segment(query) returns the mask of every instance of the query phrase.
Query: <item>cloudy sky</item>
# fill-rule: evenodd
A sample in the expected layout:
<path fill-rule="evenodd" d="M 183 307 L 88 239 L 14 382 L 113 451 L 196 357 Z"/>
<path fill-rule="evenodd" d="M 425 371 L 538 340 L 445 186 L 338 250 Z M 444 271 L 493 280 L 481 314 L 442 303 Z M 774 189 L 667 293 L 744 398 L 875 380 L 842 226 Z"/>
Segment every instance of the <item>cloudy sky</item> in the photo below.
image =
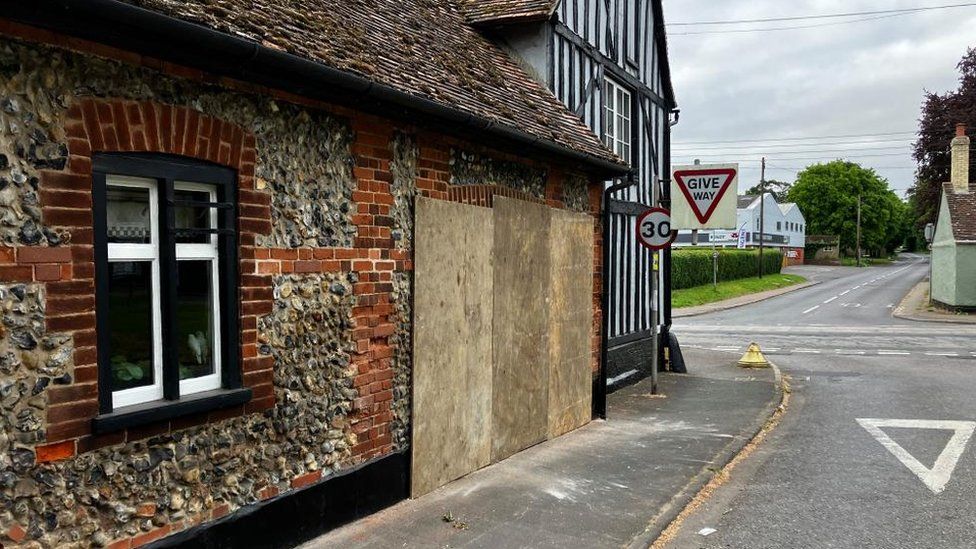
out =
<path fill-rule="evenodd" d="M 968 3 L 955 0 L 664 0 L 674 85 L 682 117 L 673 132 L 672 163 L 739 161 L 741 190 L 759 181 L 759 157 L 767 156 L 767 179 L 793 181 L 796 173 L 808 164 L 843 157 L 876 169 L 900 195 L 912 184 L 914 164 L 909 153 L 924 90 L 940 92 L 956 88 L 958 76 L 955 67 L 968 46 L 976 46 L 976 6 L 895 15 L 880 15 L 727 25 L 679 25 L 674 23 L 757 19 L 898 9 Z M 703 32 L 791 27 L 811 27 L 759 32 L 696 34 Z"/>

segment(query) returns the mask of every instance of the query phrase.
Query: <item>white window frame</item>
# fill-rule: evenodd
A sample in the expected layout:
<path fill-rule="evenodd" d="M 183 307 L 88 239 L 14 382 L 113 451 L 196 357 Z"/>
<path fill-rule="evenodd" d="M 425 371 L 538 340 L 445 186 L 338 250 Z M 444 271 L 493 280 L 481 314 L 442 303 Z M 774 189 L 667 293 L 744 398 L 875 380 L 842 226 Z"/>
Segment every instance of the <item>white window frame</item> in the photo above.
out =
<path fill-rule="evenodd" d="M 158 221 L 158 186 L 156 180 L 128 176 L 106 175 L 106 184 L 107 188 L 116 187 L 142 188 L 149 190 L 149 208 L 150 244 L 122 243 L 107 243 L 108 262 L 142 262 L 149 261 L 151 265 L 152 338 L 153 384 L 112 392 L 113 409 L 163 399 L 163 353 L 161 307 L 160 271 Z"/>
<path fill-rule="evenodd" d="M 604 95 L 604 105 L 605 131 L 604 140 L 606 145 L 623 160 L 631 165 L 632 157 L 633 136 L 631 134 L 631 127 L 633 112 L 633 104 L 631 92 L 611 78 L 605 76 Z"/>
<path fill-rule="evenodd" d="M 156 179 L 106 174 L 106 187 L 125 187 L 147 189 L 149 193 L 149 209 L 150 243 L 107 243 L 108 262 L 151 262 L 152 343 L 153 384 L 112 392 L 112 405 L 115 409 L 162 400 L 164 396 L 164 383 L 161 290 L 159 216 L 159 186 Z M 175 243 L 176 261 L 201 260 L 210 262 L 211 290 L 212 332 L 213 341 L 209 343 L 212 355 L 213 373 L 203 376 L 179 381 L 180 398 L 198 393 L 220 389 L 222 384 L 220 297 L 219 248 L 217 234 L 209 235 L 209 243 Z M 174 191 L 206 192 L 210 202 L 217 202 L 217 190 L 215 185 L 175 181 L 173 185 Z M 210 228 L 218 227 L 218 214 L 216 208 L 209 208 Z"/>
<path fill-rule="evenodd" d="M 222 386 L 220 325 L 220 288 L 218 236 L 213 234 L 209 236 L 209 243 L 176 243 L 176 263 L 185 260 L 209 260 L 211 268 L 212 337 L 211 348 L 214 372 L 209 375 L 180 381 L 180 396 L 182 396 L 218 389 Z M 217 202 L 216 186 L 211 185 L 178 181 L 174 181 L 174 191 L 208 192 L 209 202 Z M 217 209 L 210 208 L 210 229 L 218 226 Z"/>

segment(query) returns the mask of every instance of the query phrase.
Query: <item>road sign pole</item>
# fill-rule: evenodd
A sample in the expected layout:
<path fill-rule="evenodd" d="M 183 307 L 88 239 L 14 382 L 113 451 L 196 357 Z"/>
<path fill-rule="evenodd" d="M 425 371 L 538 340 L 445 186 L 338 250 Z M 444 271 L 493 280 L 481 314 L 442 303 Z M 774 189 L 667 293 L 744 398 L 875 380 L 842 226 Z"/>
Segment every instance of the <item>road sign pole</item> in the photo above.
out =
<path fill-rule="evenodd" d="M 856 242 L 856 266 L 861 268 L 861 200 L 861 196 L 859 193 L 858 197 L 857 208 L 857 219 Z"/>
<path fill-rule="evenodd" d="M 763 262 L 764 240 L 764 205 L 765 183 L 765 157 L 762 157 L 761 166 L 760 197 L 760 211 L 759 234 L 759 245 L 758 274 L 760 279 L 762 280 L 764 268 Z"/>
<path fill-rule="evenodd" d="M 712 247 L 713 271 L 713 289 L 717 289 L 718 260 L 719 254 L 713 242 Z"/>

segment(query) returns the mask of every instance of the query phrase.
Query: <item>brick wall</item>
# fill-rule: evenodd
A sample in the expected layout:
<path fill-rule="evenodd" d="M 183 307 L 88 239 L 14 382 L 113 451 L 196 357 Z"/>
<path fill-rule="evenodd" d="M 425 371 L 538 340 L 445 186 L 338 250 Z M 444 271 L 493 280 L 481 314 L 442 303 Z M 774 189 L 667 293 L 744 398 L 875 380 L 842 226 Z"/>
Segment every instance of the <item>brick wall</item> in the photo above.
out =
<path fill-rule="evenodd" d="M 243 506 L 318 482 L 327 473 L 402 449 L 394 429 L 404 430 L 409 420 L 409 406 L 395 407 L 398 389 L 402 400 L 410 371 L 403 372 L 403 332 L 409 333 L 409 277 L 413 271 L 411 246 L 395 239 L 392 229 L 399 219 L 413 219 L 401 193 L 393 188 L 394 139 L 405 132 L 416 142 L 415 191 L 442 200 L 467 200 L 493 193 L 451 185 L 453 151 L 462 148 L 508 163 L 522 163 L 546 175 L 543 201 L 553 207 L 564 207 L 564 183 L 570 176 L 562 167 L 501 152 L 342 107 L 307 101 L 281 92 L 220 80 L 223 95 L 214 98 L 212 88 L 194 88 L 196 80 L 216 81 L 194 70 L 0 21 L 0 33 L 57 45 L 86 54 L 17 46 L 42 71 L 50 58 L 59 58 L 58 72 L 87 79 L 89 71 L 119 79 L 117 86 L 94 75 L 89 82 L 99 95 L 76 95 L 52 118 L 51 134 L 62 134 L 68 152 L 63 168 L 40 169 L 37 187 L 43 225 L 62 236 L 56 246 L 0 246 L 0 285 L 18 283 L 44 286 L 45 331 L 68 337 L 73 366 L 70 376 L 41 388 L 46 402 L 43 439 L 28 445 L 32 455 L 17 472 L 24 477 L 41 473 L 66 478 L 75 467 L 104 472 L 84 479 L 75 489 L 109 489 L 102 463 L 124 454 L 123 468 L 136 479 L 147 473 L 133 468 L 143 454 L 191 444 L 204 445 L 221 433 L 234 440 L 235 457 L 220 448 L 207 455 L 244 461 L 232 472 L 249 480 L 248 487 L 200 486 L 206 482 L 178 457 L 168 457 L 152 467 L 168 467 L 170 483 L 135 489 L 112 488 L 108 506 L 80 503 L 84 517 L 74 527 L 47 523 L 29 513 L 18 513 L 19 503 L 34 497 L 0 489 L 13 511 L 0 510 L 0 540 L 56 546 L 76 536 L 91 543 L 137 546 L 227 514 Z M 240 353 L 244 384 L 253 390 L 253 400 L 245 405 L 97 436 L 91 434 L 91 419 L 98 411 L 91 185 L 92 153 L 121 151 L 167 153 L 197 158 L 233 168 L 239 176 L 240 292 Z M 288 99 L 297 112 L 319 112 L 351 131 L 352 189 L 349 216 L 354 233 L 350 246 L 283 246 L 266 238 L 277 230 L 282 206 L 263 177 L 271 178 L 267 150 L 275 146 L 238 117 L 232 120 L 191 108 L 199 96 L 209 107 L 226 100 L 251 104 Z M 287 275 L 306 281 L 321 275 L 351 287 L 348 368 L 353 392 L 348 415 L 338 413 L 327 427 L 342 434 L 326 442 L 336 448 L 309 459 L 309 449 L 327 441 L 311 438 L 298 448 L 282 448 L 294 442 L 276 424 L 289 419 L 281 406 L 296 380 L 284 379 L 258 328 L 276 308 L 276 281 Z M 600 227 L 594 222 L 594 372 L 599 364 Z M 169 99 L 122 96 L 121 90 L 164 89 Z M 589 182 L 589 212 L 598 218 L 601 185 Z M 271 444 L 289 463 L 269 465 L 259 460 Z M 41 497 L 52 512 L 66 506 L 64 497 L 52 491 Z M 121 507 L 134 510 L 123 518 L 105 509 Z M 495 187 L 495 193 L 523 196 L 525 192 Z M 67 90 L 81 89 L 80 82 L 59 82 Z M 79 534 L 87 524 L 98 525 L 95 534 Z M 200 426 L 218 425 L 212 433 Z M 180 497 L 167 493 L 175 485 Z"/>

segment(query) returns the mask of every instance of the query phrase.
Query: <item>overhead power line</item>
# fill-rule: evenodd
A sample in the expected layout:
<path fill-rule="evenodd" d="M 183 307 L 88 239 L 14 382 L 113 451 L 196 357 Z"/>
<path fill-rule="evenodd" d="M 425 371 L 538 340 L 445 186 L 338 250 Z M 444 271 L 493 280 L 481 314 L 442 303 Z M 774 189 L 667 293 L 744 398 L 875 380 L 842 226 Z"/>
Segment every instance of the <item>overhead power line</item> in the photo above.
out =
<path fill-rule="evenodd" d="M 712 30 L 685 32 L 668 32 L 669 36 L 711 35 L 716 34 L 734 34 L 793 30 L 848 25 L 857 23 L 910 15 L 910 13 L 900 13 L 896 14 L 868 17 L 844 21 L 840 21 L 803 25 L 798 25 L 779 27 L 766 27 L 747 29 L 734 29 Z"/>
<path fill-rule="evenodd" d="M 852 145 L 883 145 L 889 143 L 901 143 L 905 146 L 911 146 L 913 142 L 903 139 L 886 139 L 863 141 L 844 141 L 809 143 L 785 143 L 763 144 L 737 145 L 678 146 L 672 147 L 672 151 L 678 150 L 687 151 L 704 150 L 702 151 L 715 150 L 735 150 L 739 149 L 752 150 L 773 149 L 803 146 L 829 146 Z"/>
<path fill-rule="evenodd" d="M 734 20 L 720 20 L 689 22 L 675 22 L 667 23 L 666 26 L 701 26 L 775 22 L 780 22 L 804 20 L 840 18 L 875 15 L 896 14 L 904 14 L 936 10 L 940 10 L 976 6 L 976 1 L 975 2 L 961 3 L 898 9 L 851 12 L 825 14 L 803 15 L 782 17 Z"/>
<path fill-rule="evenodd" d="M 785 157 L 780 159 L 784 161 L 811 160 L 832 160 L 848 158 L 890 157 L 910 157 L 910 153 L 887 153 L 865 154 L 858 153 L 856 154 L 844 154 L 810 157 Z M 757 162 L 760 160 L 754 159 L 727 159 L 721 157 L 723 162 L 736 162 L 740 163 L 749 162 Z M 677 158 L 700 159 L 702 156 L 694 155 L 681 155 Z"/>
<path fill-rule="evenodd" d="M 868 149 L 807 149 L 787 151 L 775 151 L 775 155 L 783 155 L 821 153 L 849 153 L 853 154 L 861 152 L 892 152 L 902 150 L 900 154 L 911 155 L 913 151 L 904 150 L 903 148 L 889 147 L 878 147 L 880 148 Z M 678 156 L 693 156 L 697 158 L 721 157 L 730 156 L 730 154 L 724 153 L 711 153 L 705 154 L 683 153 L 677 153 Z M 741 155 L 742 151 L 730 153 Z"/>
<path fill-rule="evenodd" d="M 770 143 L 782 141 L 800 141 L 826 139 L 860 138 L 890 136 L 901 135 L 915 135 L 917 131 L 902 131 L 900 132 L 889 132 L 865 134 L 851 134 L 829 135 L 798 137 L 776 137 L 761 139 L 742 139 L 711 141 L 672 141 L 672 145 L 686 145 L 732 143 Z"/>

